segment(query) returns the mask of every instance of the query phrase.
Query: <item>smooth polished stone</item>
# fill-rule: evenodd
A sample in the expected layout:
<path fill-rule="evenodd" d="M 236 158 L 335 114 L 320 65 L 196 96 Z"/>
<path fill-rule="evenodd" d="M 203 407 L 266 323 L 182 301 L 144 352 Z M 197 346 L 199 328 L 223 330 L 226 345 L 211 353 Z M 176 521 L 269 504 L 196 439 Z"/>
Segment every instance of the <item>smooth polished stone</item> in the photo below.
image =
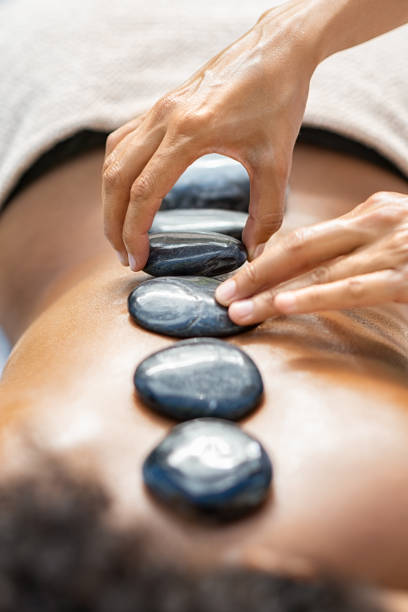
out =
<path fill-rule="evenodd" d="M 148 357 L 141 362 L 135 372 L 134 381 L 137 390 L 146 404 L 161 414 L 182 421 L 202 417 L 213 417 L 233 420 L 237 420 L 249 414 L 258 404 L 263 392 L 263 383 L 259 370 L 253 361 L 245 352 L 233 345 L 224 341 L 210 338 L 194 339 L 181 341 Z"/>
<path fill-rule="evenodd" d="M 259 441 L 244 432 L 237 425 L 225 420 L 208 418 L 189 421 L 176 426 L 148 456 L 143 464 L 143 474 L 145 483 L 156 496 L 174 509 L 196 510 L 223 518 L 240 516 L 254 509 L 264 501 L 268 493 L 272 477 L 272 467 L 268 456 Z"/>
<path fill-rule="evenodd" d="M 191 275 L 214 276 L 232 271 L 241 266 L 246 261 L 246 251 L 243 243 L 232 237 L 214 233 L 174 232 L 150 234 L 150 252 L 144 271 L 153 276 L 184 275 Z"/>
<path fill-rule="evenodd" d="M 182 338 L 202 336 L 226 336 L 240 333 L 252 328 L 254 326 L 240 326 L 232 322 L 228 315 L 228 309 L 217 303 L 214 296 L 215 291 L 220 282 L 215 279 L 198 276 L 189 276 L 183 277 L 171 276 L 151 279 L 143 282 L 132 291 L 128 299 L 128 311 L 136 323 L 149 330 L 163 334 Z"/>
<path fill-rule="evenodd" d="M 243 230 L 245 226 L 248 216 L 246 213 L 231 210 L 217 209 L 209 209 L 180 209 L 160 211 L 156 214 L 150 231 L 151 233 L 166 232 L 215 232 L 241 239 Z"/>
<path fill-rule="evenodd" d="M 250 186 L 249 179 L 246 169 L 238 162 L 231 158 L 216 154 L 212 154 L 201 157 L 189 166 L 171 190 L 162 201 L 162 210 L 166 210 L 178 208 L 220 208 L 247 212 L 250 198 Z"/>

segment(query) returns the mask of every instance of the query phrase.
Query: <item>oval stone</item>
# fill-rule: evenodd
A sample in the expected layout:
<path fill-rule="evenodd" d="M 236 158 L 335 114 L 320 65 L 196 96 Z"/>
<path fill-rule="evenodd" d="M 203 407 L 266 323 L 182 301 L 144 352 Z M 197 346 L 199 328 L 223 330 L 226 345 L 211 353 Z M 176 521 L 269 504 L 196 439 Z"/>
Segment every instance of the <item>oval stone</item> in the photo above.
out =
<path fill-rule="evenodd" d="M 155 217 L 150 231 L 151 233 L 174 232 L 215 232 L 241 239 L 243 230 L 247 221 L 248 215 L 242 212 L 222 209 L 207 209 L 180 209 L 159 211 Z"/>
<path fill-rule="evenodd" d="M 146 404 L 161 414 L 182 421 L 202 417 L 214 417 L 232 420 L 237 420 L 249 414 L 259 403 L 263 390 L 263 384 L 260 372 L 251 358 L 243 351 L 237 347 L 224 341 L 208 338 L 181 341 L 153 354 L 142 361 L 135 372 L 134 381 L 137 390 Z"/>
<path fill-rule="evenodd" d="M 248 211 L 250 195 L 250 184 L 247 171 L 240 163 L 231 158 L 216 154 L 210 154 L 200 158 L 188 167 L 171 190 L 162 201 L 162 210 L 181 208 L 221 208 L 246 212 Z"/>
<path fill-rule="evenodd" d="M 146 329 L 159 333 L 180 338 L 203 336 L 226 336 L 240 333 L 252 328 L 254 326 L 241 326 L 236 324 L 229 318 L 227 309 L 216 301 L 214 296 L 216 288 L 221 282 L 215 279 L 198 276 L 175 277 L 171 276 L 151 279 L 143 282 L 132 291 L 128 299 L 128 306 L 129 312 L 134 321 Z"/>
<path fill-rule="evenodd" d="M 177 425 L 147 457 L 143 466 L 144 481 L 153 494 L 174 509 L 194 510 L 222 518 L 231 518 L 243 515 L 257 507 L 265 500 L 270 487 L 272 476 L 272 467 L 268 456 L 260 442 L 240 429 L 237 425 L 224 419 L 198 419 Z"/>
<path fill-rule="evenodd" d="M 234 238 L 215 233 L 203 233 L 170 232 L 150 235 L 150 248 L 149 257 L 143 272 L 156 276 L 181 275 L 191 275 L 214 276 L 232 271 L 241 266 L 246 261 L 246 251 L 244 246 L 241 242 Z"/>

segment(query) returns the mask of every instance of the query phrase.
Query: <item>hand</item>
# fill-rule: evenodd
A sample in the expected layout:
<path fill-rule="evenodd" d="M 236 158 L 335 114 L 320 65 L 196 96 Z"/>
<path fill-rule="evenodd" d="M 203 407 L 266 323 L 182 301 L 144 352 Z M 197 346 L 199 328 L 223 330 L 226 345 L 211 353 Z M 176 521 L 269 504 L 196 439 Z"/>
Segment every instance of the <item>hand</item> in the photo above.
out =
<path fill-rule="evenodd" d="M 248 172 L 251 185 L 250 215 L 242 237 L 250 255 L 279 228 L 282 220 L 284 197 L 294 145 L 304 112 L 310 79 L 316 65 L 312 44 L 296 17 L 296 11 L 302 10 L 298 2 L 295 8 L 287 6 L 272 9 L 245 35 L 211 60 L 185 83 L 158 101 L 150 111 L 125 125 L 108 138 L 103 177 L 103 198 L 106 235 L 125 265 L 129 262 L 133 270 L 143 269 L 149 252 L 148 231 L 162 200 L 183 172 L 195 159 L 209 152 L 225 154 L 241 162 Z"/>
<path fill-rule="evenodd" d="M 388 302 L 408 302 L 408 195 L 386 192 L 377 193 L 348 213 L 338 218 L 293 231 L 285 236 L 275 235 L 268 241 L 262 254 L 253 261 L 246 264 L 231 278 L 218 287 L 216 297 L 219 302 L 229 306 L 229 316 L 236 323 L 249 324 L 262 321 L 271 316 L 377 305 Z"/>

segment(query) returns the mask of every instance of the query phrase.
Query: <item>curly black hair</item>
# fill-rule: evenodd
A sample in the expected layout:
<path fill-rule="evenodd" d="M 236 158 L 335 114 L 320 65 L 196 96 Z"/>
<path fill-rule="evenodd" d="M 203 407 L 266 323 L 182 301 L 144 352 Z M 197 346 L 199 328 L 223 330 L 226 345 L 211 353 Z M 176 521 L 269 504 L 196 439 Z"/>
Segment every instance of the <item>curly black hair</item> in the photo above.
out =
<path fill-rule="evenodd" d="M 195 573 L 171 567 L 157 555 L 148 555 L 152 538 L 139 530 L 114 528 L 107 519 L 110 504 L 107 496 L 96 483 L 78 480 L 63 470 L 54 468 L 40 478 L 27 478 L 0 486 L 0 612 L 347 612 L 374 612 L 374 607 L 360 600 L 347 589 L 324 579 L 306 581 L 245 569 Z"/>

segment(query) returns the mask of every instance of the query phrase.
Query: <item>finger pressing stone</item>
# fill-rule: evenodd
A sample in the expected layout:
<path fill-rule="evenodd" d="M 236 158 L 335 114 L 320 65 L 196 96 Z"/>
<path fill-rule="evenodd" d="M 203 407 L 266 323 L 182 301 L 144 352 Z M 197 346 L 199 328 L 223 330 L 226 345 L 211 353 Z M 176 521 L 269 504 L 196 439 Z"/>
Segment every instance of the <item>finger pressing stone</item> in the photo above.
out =
<path fill-rule="evenodd" d="M 228 310 L 215 301 L 215 291 L 220 282 L 215 279 L 198 276 L 177 277 L 171 276 L 147 280 L 134 289 L 128 299 L 128 306 L 129 312 L 134 321 L 146 329 L 159 333 L 180 338 L 210 336 L 227 336 L 241 333 L 253 328 L 253 326 L 241 326 L 232 322 L 228 315 Z"/>
<path fill-rule="evenodd" d="M 241 266 L 246 261 L 246 251 L 244 245 L 236 239 L 229 236 L 213 233 L 170 232 L 150 235 L 150 255 L 143 271 L 154 276 L 183 275 L 191 275 L 214 276 L 232 271 Z"/>

